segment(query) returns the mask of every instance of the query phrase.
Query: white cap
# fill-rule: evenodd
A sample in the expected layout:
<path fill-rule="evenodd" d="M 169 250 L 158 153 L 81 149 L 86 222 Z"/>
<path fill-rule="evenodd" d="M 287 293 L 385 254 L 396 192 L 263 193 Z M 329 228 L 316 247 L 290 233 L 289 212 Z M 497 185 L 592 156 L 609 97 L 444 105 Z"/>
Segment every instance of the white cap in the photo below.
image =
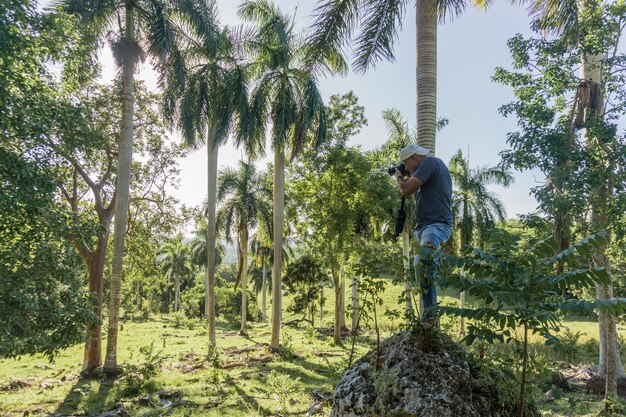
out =
<path fill-rule="evenodd" d="M 429 150 L 421 146 L 415 144 L 411 144 L 401 149 L 399 155 L 401 162 L 405 160 L 411 156 L 415 154 L 422 156 L 425 156 L 429 154 Z"/>

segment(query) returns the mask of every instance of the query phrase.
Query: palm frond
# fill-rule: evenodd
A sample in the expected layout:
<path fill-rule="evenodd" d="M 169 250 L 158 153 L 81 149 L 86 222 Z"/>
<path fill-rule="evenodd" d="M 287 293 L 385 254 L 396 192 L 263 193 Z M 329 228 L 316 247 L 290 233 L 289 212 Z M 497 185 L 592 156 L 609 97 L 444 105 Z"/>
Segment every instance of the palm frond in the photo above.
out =
<path fill-rule="evenodd" d="M 362 23 L 362 29 L 357 38 L 355 52 L 356 58 L 353 66 L 356 72 L 363 73 L 376 65 L 376 63 L 382 60 L 395 61 L 393 50 L 394 43 L 398 37 L 398 32 L 401 28 L 403 15 L 405 10 L 406 0 L 366 0 L 367 6 L 367 11 Z"/>

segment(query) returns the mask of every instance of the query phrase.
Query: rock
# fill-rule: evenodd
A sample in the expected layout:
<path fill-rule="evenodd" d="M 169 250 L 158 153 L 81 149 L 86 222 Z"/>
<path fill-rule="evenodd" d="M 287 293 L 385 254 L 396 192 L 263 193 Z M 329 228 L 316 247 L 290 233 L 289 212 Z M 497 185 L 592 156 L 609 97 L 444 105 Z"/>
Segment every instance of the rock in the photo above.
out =
<path fill-rule="evenodd" d="M 500 415 L 501 407 L 498 403 L 497 388 L 480 385 L 474 380 L 465 351 L 448 337 L 431 328 L 399 333 L 383 342 L 378 353 L 374 350 L 356 362 L 345 374 L 335 389 L 331 417 L 381 416 L 424 417 L 495 417 Z"/>
<path fill-rule="evenodd" d="M 605 377 L 597 375 L 593 375 L 586 383 L 586 388 L 587 392 L 598 395 L 604 396 L 606 387 L 606 381 Z M 618 396 L 622 398 L 626 398 L 626 377 L 621 377 L 623 378 L 618 378 L 618 383 L 617 392 Z"/>
<path fill-rule="evenodd" d="M 546 401 L 551 402 L 556 400 L 554 393 L 552 389 L 548 390 L 545 395 Z"/>

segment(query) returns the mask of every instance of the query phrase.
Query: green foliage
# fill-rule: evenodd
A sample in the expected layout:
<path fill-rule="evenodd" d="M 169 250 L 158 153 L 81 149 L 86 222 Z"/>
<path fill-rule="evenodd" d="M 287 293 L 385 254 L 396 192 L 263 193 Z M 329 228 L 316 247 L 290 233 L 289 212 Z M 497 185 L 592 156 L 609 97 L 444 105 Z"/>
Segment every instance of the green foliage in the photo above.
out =
<path fill-rule="evenodd" d="M 229 321 L 234 322 L 240 319 L 241 313 L 241 288 L 234 290 L 232 286 L 215 287 L 215 304 L 216 316 L 220 316 Z M 258 307 L 256 303 L 256 299 L 252 293 L 248 290 L 247 302 L 248 306 L 248 320 L 257 320 L 260 314 Z"/>
<path fill-rule="evenodd" d="M 143 359 L 141 363 L 137 365 L 128 365 L 124 372 L 125 376 L 124 383 L 120 394 L 125 397 L 135 397 L 146 391 L 153 391 L 155 387 L 151 380 L 158 374 L 162 360 L 162 351 L 157 351 L 154 347 L 154 341 L 149 345 L 142 346 L 139 350 L 139 353 Z"/>
<path fill-rule="evenodd" d="M 460 272 L 445 274 L 445 284 L 466 292 L 479 301 L 480 307 L 464 308 L 439 306 L 434 309 L 439 313 L 461 317 L 480 323 L 468 325 L 468 335 L 462 339 L 468 345 L 479 339 L 491 344 L 497 341 L 501 343 L 515 343 L 520 346 L 519 359 L 522 372 L 520 392 L 520 403 L 523 407 L 528 359 L 528 333 L 538 334 L 544 338 L 547 345 L 560 346 L 556 334 L 560 328 L 560 313 L 568 311 L 589 314 L 598 309 L 616 314 L 623 314 L 626 310 L 626 299 L 598 300 L 594 302 L 575 300 L 561 301 L 560 294 L 570 286 L 585 287 L 610 282 L 610 277 L 603 268 L 577 269 L 555 274 L 555 266 L 559 264 L 571 266 L 580 256 L 589 258 L 592 250 L 606 243 L 606 233 L 598 233 L 587 237 L 560 252 L 556 243 L 552 238 L 538 241 L 528 247 L 519 247 L 517 239 L 504 230 L 494 230 L 488 240 L 486 251 L 467 248 L 464 257 L 449 255 L 444 257 L 446 267 L 460 268 Z M 519 328 L 523 329 L 521 336 L 516 332 Z"/>
<path fill-rule="evenodd" d="M 305 315 L 309 314 L 313 320 L 316 307 L 315 304 L 319 297 L 320 291 L 320 283 L 327 279 L 327 275 L 323 272 L 321 264 L 313 257 L 309 255 L 304 255 L 289 263 L 283 278 L 283 284 L 292 296 L 292 302 L 286 309 L 291 312 Z"/>
<path fill-rule="evenodd" d="M 266 392 L 274 397 L 281 405 L 281 411 L 288 412 L 289 403 L 301 388 L 300 378 L 295 376 L 295 378 L 288 374 L 281 373 L 275 370 L 271 370 L 269 374 L 267 374 L 266 379 L 267 387 Z"/>
<path fill-rule="evenodd" d="M 81 340 L 85 322 L 97 320 L 86 308 L 88 299 L 81 284 L 84 268 L 74 249 L 59 237 L 67 232 L 70 216 L 54 196 L 58 185 L 59 163 L 41 143 L 61 131 L 70 120 L 82 121 L 80 109 L 63 94 L 46 67 L 46 63 L 61 63 L 70 59 L 72 46 L 78 49 L 76 28 L 72 19 L 62 14 L 43 15 L 36 10 L 36 5 L 28 1 L 13 0 L 0 4 L 0 128 L 2 138 L 0 145 L 0 358 L 42 352 L 51 357 L 60 350 Z M 77 66 L 74 80 L 83 75 Z"/>

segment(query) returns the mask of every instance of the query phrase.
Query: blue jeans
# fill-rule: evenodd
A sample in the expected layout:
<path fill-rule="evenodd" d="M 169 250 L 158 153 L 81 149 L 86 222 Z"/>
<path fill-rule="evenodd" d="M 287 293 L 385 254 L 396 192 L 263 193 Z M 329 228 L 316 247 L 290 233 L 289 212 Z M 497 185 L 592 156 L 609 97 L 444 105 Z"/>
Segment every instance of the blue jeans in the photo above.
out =
<path fill-rule="evenodd" d="M 414 240 L 419 243 L 421 247 L 430 247 L 436 251 L 433 255 L 432 263 L 428 262 L 420 261 L 421 257 L 420 254 L 415 255 L 414 262 L 416 280 L 420 285 L 425 317 L 429 307 L 433 306 L 437 304 L 437 294 L 435 282 L 439 258 L 439 251 L 441 247 L 450 237 L 452 233 L 452 228 L 448 224 L 437 223 L 419 227 L 414 232 Z M 427 320 L 427 317 L 422 318 Z"/>

